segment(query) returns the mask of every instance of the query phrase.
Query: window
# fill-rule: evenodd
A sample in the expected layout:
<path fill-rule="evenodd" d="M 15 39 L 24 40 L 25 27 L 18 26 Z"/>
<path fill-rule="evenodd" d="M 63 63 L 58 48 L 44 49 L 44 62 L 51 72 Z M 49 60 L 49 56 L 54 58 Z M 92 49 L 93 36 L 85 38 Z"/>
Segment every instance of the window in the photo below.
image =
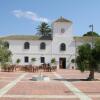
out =
<path fill-rule="evenodd" d="M 25 42 L 24 45 L 24 49 L 29 49 L 30 47 L 30 46 L 29 42 Z"/>
<path fill-rule="evenodd" d="M 41 57 L 41 63 L 45 63 L 45 57 Z"/>
<path fill-rule="evenodd" d="M 65 31 L 65 29 L 63 28 L 61 28 L 61 33 L 64 33 Z"/>
<path fill-rule="evenodd" d="M 65 51 L 66 50 L 66 46 L 63 42 L 60 46 L 60 51 Z"/>
<path fill-rule="evenodd" d="M 46 47 L 46 45 L 43 41 L 40 45 L 40 49 L 44 50 Z"/>
<path fill-rule="evenodd" d="M 27 63 L 29 62 L 29 57 L 25 56 L 27 57 L 24 57 L 24 62 Z"/>

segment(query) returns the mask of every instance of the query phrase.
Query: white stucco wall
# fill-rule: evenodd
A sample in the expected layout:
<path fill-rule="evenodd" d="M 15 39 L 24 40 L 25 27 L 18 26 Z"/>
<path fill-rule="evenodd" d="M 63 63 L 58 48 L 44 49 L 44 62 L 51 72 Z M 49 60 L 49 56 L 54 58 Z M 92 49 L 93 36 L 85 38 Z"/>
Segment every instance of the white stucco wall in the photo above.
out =
<path fill-rule="evenodd" d="M 8 40 L 9 44 L 10 44 L 9 48 L 11 51 L 13 55 L 12 58 L 14 60 L 12 60 L 14 64 L 18 58 L 21 59 L 21 63 L 19 64 L 27 64 L 31 63 L 31 58 L 36 58 L 36 63 L 39 64 L 40 64 L 40 57 L 45 57 L 45 61 L 48 62 L 50 61 L 48 60 L 52 58 L 50 58 L 51 56 L 51 41 L 48 40 L 44 41 L 39 41 L 41 40 L 37 41 L 29 41 L 25 40 L 27 41 L 23 40 L 25 41 L 21 40 Z M 40 50 L 40 44 L 41 42 L 45 42 L 46 44 L 46 49 L 44 50 Z M 25 42 L 29 42 L 30 44 L 30 49 L 24 49 L 24 44 Z M 27 56 L 29 57 L 29 63 L 25 63 L 24 61 L 24 57 Z"/>
<path fill-rule="evenodd" d="M 42 64 L 40 62 L 40 57 L 45 57 L 45 61 L 46 63 L 50 63 L 50 62 L 52 58 L 56 58 L 58 68 L 59 66 L 59 58 L 63 57 L 66 58 L 66 68 L 70 66 L 71 63 L 71 59 L 75 57 L 75 48 L 72 32 L 72 23 L 60 22 L 58 22 L 53 24 L 53 40 L 32 40 L 34 41 L 30 40 L 8 40 L 8 41 L 10 45 L 9 49 L 10 49 L 13 55 L 12 58 L 13 63 L 15 64 L 17 59 L 21 59 L 21 60 L 20 64 L 24 65 L 26 64 L 30 64 L 31 62 L 31 58 L 36 58 L 36 62 L 34 62 L 38 65 Z M 60 51 L 60 45 L 61 43 L 65 43 L 66 45 L 66 51 Z M 40 44 L 41 42 L 45 42 L 46 44 L 46 49 L 44 50 L 40 50 Z M 24 44 L 25 42 L 29 42 L 30 44 L 30 49 L 26 50 L 24 48 Z M 29 57 L 29 63 L 25 63 L 24 61 L 24 57 L 27 56 Z M 65 30 L 65 32 L 63 33 L 61 33 L 61 28 L 64 28 Z"/>

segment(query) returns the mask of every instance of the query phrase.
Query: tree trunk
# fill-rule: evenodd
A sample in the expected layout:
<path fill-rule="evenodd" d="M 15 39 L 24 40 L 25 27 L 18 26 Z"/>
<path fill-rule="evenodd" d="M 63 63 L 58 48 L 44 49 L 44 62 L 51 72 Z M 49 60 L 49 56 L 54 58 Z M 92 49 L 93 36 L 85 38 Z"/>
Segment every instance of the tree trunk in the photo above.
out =
<path fill-rule="evenodd" d="M 90 71 L 89 75 L 88 80 L 92 81 L 90 80 L 94 80 L 94 70 L 90 70 Z"/>

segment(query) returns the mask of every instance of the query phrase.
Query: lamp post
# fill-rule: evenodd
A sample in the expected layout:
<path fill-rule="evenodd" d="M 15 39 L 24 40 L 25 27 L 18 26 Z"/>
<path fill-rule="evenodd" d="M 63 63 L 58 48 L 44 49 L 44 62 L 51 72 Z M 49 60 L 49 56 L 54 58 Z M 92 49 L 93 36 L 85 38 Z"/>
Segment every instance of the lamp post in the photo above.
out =
<path fill-rule="evenodd" d="M 77 48 L 76 41 L 76 36 L 75 39 L 75 68 L 77 66 L 76 61 L 77 53 L 76 46 Z"/>
<path fill-rule="evenodd" d="M 92 42 L 91 46 L 93 49 L 93 29 L 94 27 L 92 23 L 91 25 L 88 26 L 92 29 L 91 33 L 92 31 Z"/>

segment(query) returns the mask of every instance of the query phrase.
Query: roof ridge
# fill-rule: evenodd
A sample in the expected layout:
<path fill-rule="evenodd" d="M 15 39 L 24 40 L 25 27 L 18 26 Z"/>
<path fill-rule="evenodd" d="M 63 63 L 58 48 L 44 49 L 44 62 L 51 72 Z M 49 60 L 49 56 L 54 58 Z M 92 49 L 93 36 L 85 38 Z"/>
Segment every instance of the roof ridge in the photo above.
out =
<path fill-rule="evenodd" d="M 5 40 L 52 40 L 52 36 L 46 36 L 32 35 L 10 35 L 8 36 L 0 37 L 0 39 Z"/>

